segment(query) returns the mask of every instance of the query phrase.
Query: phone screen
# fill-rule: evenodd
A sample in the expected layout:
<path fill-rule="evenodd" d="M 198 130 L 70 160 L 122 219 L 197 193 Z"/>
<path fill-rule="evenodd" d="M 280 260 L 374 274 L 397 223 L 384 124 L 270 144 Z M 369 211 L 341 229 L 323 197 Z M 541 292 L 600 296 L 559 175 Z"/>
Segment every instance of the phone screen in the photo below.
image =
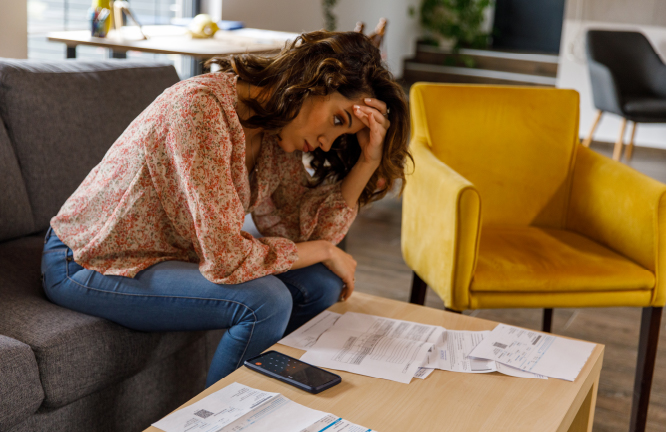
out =
<path fill-rule="evenodd" d="M 337 376 L 326 371 L 319 369 L 300 361 L 281 354 L 277 352 L 273 351 L 252 359 L 251 363 L 256 366 L 272 372 L 287 378 L 295 380 L 309 386 L 318 387 L 331 381 L 337 378 Z"/>

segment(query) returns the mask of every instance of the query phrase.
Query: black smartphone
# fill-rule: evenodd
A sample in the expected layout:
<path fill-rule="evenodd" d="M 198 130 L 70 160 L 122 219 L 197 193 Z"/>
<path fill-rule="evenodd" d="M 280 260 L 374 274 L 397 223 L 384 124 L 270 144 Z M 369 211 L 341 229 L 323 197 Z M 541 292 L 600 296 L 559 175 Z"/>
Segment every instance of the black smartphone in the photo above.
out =
<path fill-rule="evenodd" d="M 341 382 L 341 377 L 325 370 L 306 363 L 276 351 L 269 351 L 260 355 L 247 360 L 244 363 L 246 367 L 268 376 L 279 380 L 311 393 L 316 394 L 321 392 Z"/>

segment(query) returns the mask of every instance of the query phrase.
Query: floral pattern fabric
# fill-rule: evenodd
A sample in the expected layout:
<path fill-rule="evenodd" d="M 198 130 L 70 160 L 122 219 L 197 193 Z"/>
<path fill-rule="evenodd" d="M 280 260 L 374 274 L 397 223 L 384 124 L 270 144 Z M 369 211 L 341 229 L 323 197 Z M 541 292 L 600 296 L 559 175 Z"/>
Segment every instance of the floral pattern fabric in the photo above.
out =
<path fill-rule="evenodd" d="M 250 180 L 245 163 L 245 136 L 236 112 L 236 77 L 222 73 L 212 73 L 183 81 L 168 89 L 133 121 L 51 221 L 51 225 L 60 239 L 73 250 L 75 261 L 84 267 L 108 275 L 134 276 L 138 272 L 162 261 L 177 260 L 199 263 L 200 272 L 213 283 L 234 284 L 289 270 L 298 257 L 295 242 L 323 239 L 336 244 L 343 238 L 356 215 L 357 209 L 347 205 L 340 191 L 340 182 L 308 188 L 311 179 L 302 162 L 302 152 L 285 153 L 280 147 L 275 136 L 265 136 L 255 164 L 256 170 Z M 262 238 L 255 238 L 241 229 L 247 213 L 251 213 Z"/>

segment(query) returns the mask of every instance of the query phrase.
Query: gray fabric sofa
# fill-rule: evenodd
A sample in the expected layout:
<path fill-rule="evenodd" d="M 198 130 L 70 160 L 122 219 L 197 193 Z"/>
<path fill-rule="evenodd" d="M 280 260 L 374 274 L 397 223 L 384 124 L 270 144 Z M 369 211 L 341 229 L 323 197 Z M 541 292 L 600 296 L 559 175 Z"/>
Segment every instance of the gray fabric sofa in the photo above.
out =
<path fill-rule="evenodd" d="M 0 431 L 20 432 L 31 431 L 141 431 L 203 389 L 207 367 L 219 334 L 207 333 L 144 333 L 130 330 L 113 323 L 54 305 L 42 293 L 40 269 L 43 237 L 51 218 L 132 120 L 165 89 L 179 80 L 175 70 L 171 65 L 137 63 L 125 61 L 88 62 L 66 61 L 49 63 L 0 59 L 0 247 Z"/>

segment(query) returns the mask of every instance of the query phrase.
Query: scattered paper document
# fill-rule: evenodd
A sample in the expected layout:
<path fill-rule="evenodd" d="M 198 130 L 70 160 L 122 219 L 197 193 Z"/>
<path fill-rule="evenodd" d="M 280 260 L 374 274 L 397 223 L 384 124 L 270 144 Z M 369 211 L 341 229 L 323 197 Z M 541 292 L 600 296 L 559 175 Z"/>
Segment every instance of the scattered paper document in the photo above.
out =
<path fill-rule="evenodd" d="M 316 344 L 302 356 L 301 360 L 316 366 L 346 371 L 372 377 L 386 379 L 405 383 L 409 383 L 426 358 L 428 350 L 432 347 L 432 343 L 392 337 L 378 333 L 357 331 L 334 326 L 320 336 Z"/>
<path fill-rule="evenodd" d="M 290 334 L 278 342 L 283 345 L 299 349 L 306 350 L 312 347 L 321 335 L 336 323 L 336 322 L 341 316 L 341 314 L 325 310 L 294 331 Z"/>
<path fill-rule="evenodd" d="M 594 349 L 594 344 L 557 337 L 502 324 L 499 324 L 482 342 L 477 345 L 468 356 L 481 359 L 491 359 L 508 366 L 529 372 L 554 378 L 558 378 L 570 381 L 574 381 Z"/>
<path fill-rule="evenodd" d="M 492 331 L 470 331 L 446 330 L 436 342 L 433 351 L 429 354 L 428 359 L 423 367 L 428 368 L 433 368 L 455 372 L 472 373 L 487 373 L 496 371 L 511 376 L 525 378 L 537 378 L 548 379 L 545 377 L 502 365 L 491 359 L 485 359 L 473 358 L 469 356 L 470 352 L 489 335 Z"/>
<path fill-rule="evenodd" d="M 298 432 L 369 432 L 373 432 L 372 430 L 362 426 L 360 426 L 330 414 L 314 424 Z"/>
<path fill-rule="evenodd" d="M 547 377 L 515 368 L 501 367 L 494 360 L 469 357 L 470 353 L 491 331 L 469 331 L 447 330 L 442 327 L 358 313 L 348 312 L 342 315 L 326 310 L 283 339 L 280 343 L 308 351 L 300 360 L 319 366 L 408 383 L 412 376 L 423 379 L 430 375 L 433 369 L 467 373 L 485 373 L 498 371 L 514 377 L 541 378 Z M 427 346 L 416 342 L 431 344 L 425 356 L 421 357 Z M 397 353 L 409 355 L 398 357 Z"/>
<path fill-rule="evenodd" d="M 442 327 L 351 312 L 347 312 L 336 320 L 334 325 L 322 334 L 314 345 L 300 358 L 304 361 L 322 367 L 345 371 L 373 377 L 388 379 L 408 384 L 426 360 L 428 352 L 444 330 Z"/>
<path fill-rule="evenodd" d="M 169 415 L 152 425 L 167 432 L 187 432 L 191 431 L 206 432 L 261 432 L 269 430 L 273 432 L 322 432 L 325 428 L 327 432 L 339 431 L 350 432 L 370 432 L 370 429 L 351 423 L 331 414 L 311 409 L 294 402 L 278 393 L 266 392 L 248 387 L 238 383 L 234 383 L 192 404 Z"/>
<path fill-rule="evenodd" d="M 469 358 L 468 355 L 476 345 L 480 343 L 491 331 L 468 331 L 446 330 L 435 343 L 435 349 L 429 354 L 428 363 L 423 367 L 431 367 L 443 370 L 458 372 L 475 373 L 486 373 L 496 371 L 495 362 L 491 360 Z"/>
<path fill-rule="evenodd" d="M 416 372 L 413 378 L 424 379 L 431 375 L 434 370 L 435 369 L 430 369 L 422 367 L 420 367 Z"/>
<path fill-rule="evenodd" d="M 503 374 L 514 377 L 521 378 L 544 379 L 549 379 L 546 376 L 525 371 L 509 366 L 503 364 L 498 362 L 495 362 L 497 369 L 497 371 Z"/>
<path fill-rule="evenodd" d="M 438 340 L 442 331 L 444 331 L 443 327 L 429 325 L 413 322 L 387 318 L 359 313 L 347 312 L 338 319 L 332 329 L 348 329 L 368 333 L 385 336 L 392 338 L 435 343 L 434 342 Z"/>

